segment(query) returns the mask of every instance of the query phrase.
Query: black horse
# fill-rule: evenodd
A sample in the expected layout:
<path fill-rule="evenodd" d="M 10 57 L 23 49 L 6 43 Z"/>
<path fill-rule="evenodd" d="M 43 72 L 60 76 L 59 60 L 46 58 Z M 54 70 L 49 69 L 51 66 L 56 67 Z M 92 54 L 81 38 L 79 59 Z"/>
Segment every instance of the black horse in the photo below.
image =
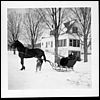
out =
<path fill-rule="evenodd" d="M 23 70 L 24 69 L 25 71 L 24 60 L 24 58 L 30 58 L 34 57 L 38 59 L 39 61 L 41 59 L 45 61 L 46 63 L 46 57 L 43 50 L 42 50 L 38 48 L 30 49 L 26 47 L 24 47 L 22 43 L 17 40 L 13 42 L 15 43 L 12 44 L 12 46 L 15 50 L 16 47 L 19 53 L 19 56 L 21 60 L 21 64 L 22 66 L 21 70 Z M 45 59 L 42 59 L 42 55 L 43 57 Z"/>

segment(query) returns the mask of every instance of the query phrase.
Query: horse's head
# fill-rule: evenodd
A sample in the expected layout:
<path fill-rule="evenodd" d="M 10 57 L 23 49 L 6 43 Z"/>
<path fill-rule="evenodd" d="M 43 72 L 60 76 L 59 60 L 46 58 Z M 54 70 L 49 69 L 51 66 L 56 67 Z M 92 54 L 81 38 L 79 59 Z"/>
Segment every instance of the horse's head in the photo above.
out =
<path fill-rule="evenodd" d="M 15 49 L 19 46 L 20 42 L 17 40 L 16 40 L 12 43 L 11 47 Z"/>

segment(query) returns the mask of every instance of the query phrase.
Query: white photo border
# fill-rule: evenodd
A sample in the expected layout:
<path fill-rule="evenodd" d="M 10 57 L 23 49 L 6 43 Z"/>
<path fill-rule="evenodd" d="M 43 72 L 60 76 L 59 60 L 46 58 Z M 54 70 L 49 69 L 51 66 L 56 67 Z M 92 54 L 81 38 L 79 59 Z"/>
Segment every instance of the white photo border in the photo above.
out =
<path fill-rule="evenodd" d="M 65 97 L 88 96 L 99 96 L 99 16 L 98 1 L 2 1 L 1 4 L 1 96 L 2 98 L 9 97 Z M 92 22 L 91 26 L 92 42 L 92 88 L 86 89 L 60 89 L 54 90 L 50 89 L 46 90 L 8 90 L 8 67 L 7 44 L 7 8 L 45 8 L 47 7 L 82 7 L 91 7 L 91 24 Z"/>

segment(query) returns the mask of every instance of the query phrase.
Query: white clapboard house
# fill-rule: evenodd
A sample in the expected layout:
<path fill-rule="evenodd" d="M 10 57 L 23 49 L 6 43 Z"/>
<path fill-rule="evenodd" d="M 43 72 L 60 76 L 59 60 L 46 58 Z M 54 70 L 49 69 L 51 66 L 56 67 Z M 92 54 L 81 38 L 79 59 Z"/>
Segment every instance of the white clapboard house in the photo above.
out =
<path fill-rule="evenodd" d="M 62 56 L 66 57 L 72 52 L 76 54 L 77 52 L 80 58 L 81 54 L 81 49 L 80 40 L 78 36 L 77 37 L 76 32 L 78 32 L 78 27 L 77 27 L 73 25 L 73 26 L 70 30 L 71 33 L 70 34 L 65 32 L 59 35 L 58 42 L 58 54 Z M 43 37 L 41 40 L 41 49 L 43 49 L 45 51 L 54 52 L 55 46 L 55 42 L 54 35 L 50 34 L 50 36 L 48 37 Z"/>

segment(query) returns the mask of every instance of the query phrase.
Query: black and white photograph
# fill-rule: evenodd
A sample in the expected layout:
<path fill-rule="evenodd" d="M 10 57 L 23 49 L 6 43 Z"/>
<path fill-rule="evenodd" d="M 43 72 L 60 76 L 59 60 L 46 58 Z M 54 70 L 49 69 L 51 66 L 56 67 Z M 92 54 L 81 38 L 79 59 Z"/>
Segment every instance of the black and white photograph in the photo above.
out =
<path fill-rule="evenodd" d="M 2 74 L 1 83 L 2 97 L 73 97 L 79 96 L 77 97 L 84 96 L 99 96 L 99 32 L 99 28 L 98 1 L 8 1 L 2 2 L 1 3 L 1 43 L 1 59 L 2 63 L 1 70 L 1 76 Z"/>

